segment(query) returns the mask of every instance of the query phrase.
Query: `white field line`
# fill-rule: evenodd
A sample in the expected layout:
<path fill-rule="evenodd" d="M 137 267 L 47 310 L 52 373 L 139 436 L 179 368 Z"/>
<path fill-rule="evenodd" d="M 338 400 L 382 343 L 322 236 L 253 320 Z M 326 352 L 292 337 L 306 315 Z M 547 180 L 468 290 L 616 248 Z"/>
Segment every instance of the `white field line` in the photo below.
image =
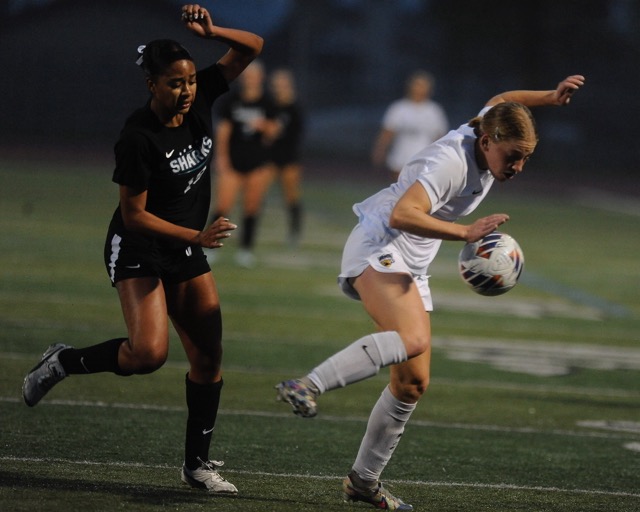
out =
<path fill-rule="evenodd" d="M 436 422 L 424 420 L 411 420 L 407 428 L 432 428 L 449 429 L 531 435 L 548 435 L 585 438 L 598 438 L 614 440 L 633 440 L 637 439 L 636 431 L 616 431 L 621 433 L 586 431 L 580 431 L 557 429 L 546 430 L 527 427 L 512 427 L 496 425 Z M 127 409 L 166 412 L 185 412 L 187 407 L 179 406 L 168 406 L 139 403 L 111 403 L 100 401 L 81 401 L 55 399 L 42 402 L 41 406 L 89 407 L 110 409 Z M 291 413 L 277 413 L 265 411 L 235 410 L 221 409 L 218 413 L 228 416 L 262 417 L 267 418 L 290 418 L 294 419 Z M 368 417 L 320 415 L 311 421 L 319 421 L 343 423 L 348 422 L 367 423 Z M 0 397 L 0 403 L 22 403 L 21 399 L 14 397 Z"/>
<path fill-rule="evenodd" d="M 606 388 L 586 388 L 571 386 L 551 386 L 535 384 L 520 384 L 504 382 L 477 380 L 471 380 L 457 381 L 459 380 L 443 377 L 435 377 L 430 379 L 430 383 L 438 385 L 446 385 L 447 387 L 474 388 L 481 388 L 506 391 L 525 391 L 534 392 L 552 395 L 554 394 L 586 396 L 594 398 L 598 397 L 611 398 L 640 398 L 640 391 L 635 391 L 622 389 Z"/>
<path fill-rule="evenodd" d="M 390 483 L 432 487 L 451 487 L 481 489 L 487 489 L 560 493 L 640 498 L 640 494 L 617 491 L 608 491 L 592 489 L 566 489 L 555 487 L 531 486 L 524 486 L 504 483 L 494 484 L 455 482 L 423 481 L 417 480 L 395 479 L 385 481 Z M 179 467 L 163 464 L 147 464 L 128 462 L 106 462 L 53 458 L 30 458 L 7 456 L 0 456 L 0 460 L 9 462 L 84 465 L 107 466 L 114 467 L 179 470 Z M 240 474 L 258 476 L 265 476 L 275 478 L 297 478 L 323 481 L 336 480 L 341 481 L 344 475 L 319 475 L 288 473 L 273 473 L 269 472 L 225 469 L 226 473 Z"/>
<path fill-rule="evenodd" d="M 584 368 L 600 370 L 640 370 L 640 349 L 633 347 L 620 347 L 590 344 L 571 344 L 531 340 L 515 340 L 501 341 L 492 339 L 452 337 L 434 337 L 432 346 L 444 351 L 450 359 L 461 361 L 490 364 L 494 368 L 513 372 L 530 374 L 544 377 L 549 376 L 560 376 L 570 374 L 573 368 Z"/>

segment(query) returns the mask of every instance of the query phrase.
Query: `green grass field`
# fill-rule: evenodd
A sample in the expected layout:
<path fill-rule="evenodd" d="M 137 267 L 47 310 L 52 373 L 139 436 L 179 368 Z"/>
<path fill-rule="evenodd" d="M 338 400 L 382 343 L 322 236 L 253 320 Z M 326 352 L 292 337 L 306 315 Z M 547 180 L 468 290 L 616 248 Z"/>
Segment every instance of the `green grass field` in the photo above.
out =
<path fill-rule="evenodd" d="M 369 411 L 384 386 L 387 373 L 321 397 L 319 417 L 303 421 L 275 400 L 273 386 L 283 378 L 301 375 L 338 349 L 373 329 L 360 305 L 340 295 L 335 282 L 342 245 L 354 222 L 350 204 L 374 191 L 374 184 L 311 179 L 306 187 L 306 233 L 301 247 L 293 251 L 285 243 L 284 219 L 276 187 L 272 192 L 261 226 L 257 269 L 242 271 L 233 264 L 234 242 L 223 248 L 213 270 L 222 296 L 225 324 L 225 388 L 211 456 L 227 462 L 222 474 L 241 489 L 237 498 L 212 497 L 182 485 L 179 478 L 186 415 L 183 382 L 186 365 L 179 341 L 173 336 L 168 364 L 153 375 L 120 378 L 106 374 L 69 378 L 54 389 L 37 408 L 26 408 L 21 399 L 22 378 L 50 343 L 61 341 L 80 347 L 125 334 L 119 303 L 102 265 L 104 233 L 118 194 L 110 179 L 110 165 L 79 166 L 41 162 L 23 163 L 7 160 L 0 168 L 0 511 L 68 510 L 293 511 L 344 510 L 339 485 L 354 459 Z M 390 489 L 420 511 L 454 512 L 509 511 L 640 511 L 640 281 L 638 216 L 572 198 L 513 196 L 497 189 L 473 217 L 504 210 L 513 218 L 505 227 L 521 244 L 527 260 L 520 284 L 505 296 L 484 299 L 468 290 L 457 275 L 456 258 L 461 244 L 446 242 L 431 272 L 434 298 L 432 385 L 413 416 L 383 479 Z"/>

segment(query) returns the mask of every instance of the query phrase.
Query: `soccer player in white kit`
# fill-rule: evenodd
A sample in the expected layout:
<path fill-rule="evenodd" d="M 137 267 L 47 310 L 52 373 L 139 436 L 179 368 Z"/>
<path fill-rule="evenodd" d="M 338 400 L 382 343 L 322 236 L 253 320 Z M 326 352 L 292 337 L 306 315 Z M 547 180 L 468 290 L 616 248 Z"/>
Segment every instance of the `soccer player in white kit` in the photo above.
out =
<path fill-rule="evenodd" d="M 538 141 L 534 120 L 528 107 L 568 104 L 574 92 L 584 84 L 584 76 L 572 75 L 561 81 L 555 89 L 542 91 L 519 90 L 502 93 L 490 99 L 478 116 L 424 149 L 405 165 L 397 182 L 352 207 L 359 220 L 346 242 L 338 282 L 346 295 L 360 301 L 378 328 L 378 332 L 363 337 L 327 359 L 302 378 L 285 381 L 276 386 L 278 398 L 291 404 L 295 414 L 305 417 L 316 416 L 317 410 L 316 399 L 320 394 L 373 376 L 383 367 L 390 366 L 390 381 L 373 408 L 357 457 L 350 472 L 342 483 L 346 501 L 362 501 L 381 509 L 410 511 L 413 507 L 390 494 L 380 483 L 380 476 L 391 456 L 418 401 L 427 388 L 430 374 L 430 312 L 433 308 L 428 282 L 428 268 L 443 240 L 474 242 L 490 233 L 510 218 L 507 214 L 498 213 L 483 217 L 469 224 L 458 224 L 456 220 L 472 213 L 487 194 L 494 181 L 505 182 L 520 173 Z"/>

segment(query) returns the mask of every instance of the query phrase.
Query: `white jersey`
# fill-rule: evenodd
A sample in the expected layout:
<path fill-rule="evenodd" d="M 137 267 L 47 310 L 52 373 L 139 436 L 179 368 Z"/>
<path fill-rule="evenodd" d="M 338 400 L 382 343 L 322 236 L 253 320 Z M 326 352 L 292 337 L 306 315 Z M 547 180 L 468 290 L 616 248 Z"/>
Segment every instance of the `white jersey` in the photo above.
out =
<path fill-rule="evenodd" d="M 360 225 L 369 239 L 376 244 L 393 244 L 402 256 L 407 266 L 414 275 L 426 275 L 428 267 L 433 260 L 442 242 L 440 239 L 426 238 L 388 227 L 390 215 L 398 200 L 415 182 L 419 182 L 428 194 L 431 204 L 429 214 L 438 219 L 452 222 L 473 212 L 484 198 L 493 184 L 494 178 L 490 171 L 480 169 L 476 163 L 475 152 L 476 137 L 472 128 L 465 124 L 454 130 L 416 154 L 402 169 L 397 182 L 352 207 L 354 212 L 358 217 Z M 488 108 L 481 111 L 482 116 Z"/>
<path fill-rule="evenodd" d="M 448 121 L 443 108 L 434 101 L 416 102 L 405 98 L 393 102 L 386 111 L 382 121 L 382 128 L 391 131 L 395 134 L 386 162 L 389 168 L 393 170 L 400 170 L 415 154 L 447 132 L 449 128 Z"/>

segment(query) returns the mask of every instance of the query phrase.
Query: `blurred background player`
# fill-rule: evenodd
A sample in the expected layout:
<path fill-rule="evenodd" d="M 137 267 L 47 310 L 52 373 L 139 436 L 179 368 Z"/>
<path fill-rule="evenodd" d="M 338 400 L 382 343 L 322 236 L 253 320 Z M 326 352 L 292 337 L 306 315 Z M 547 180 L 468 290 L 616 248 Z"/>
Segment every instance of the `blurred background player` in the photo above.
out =
<path fill-rule="evenodd" d="M 379 167 L 386 166 L 391 174 L 391 179 L 395 181 L 402 168 L 414 154 L 441 137 L 448 131 L 449 123 L 444 109 L 437 103 L 431 99 L 435 85 L 434 77 L 428 72 L 421 70 L 415 70 L 406 81 L 404 97 L 391 103 L 384 114 L 382 125 L 373 145 L 371 158 L 374 166 Z"/>
<path fill-rule="evenodd" d="M 301 182 L 302 178 L 301 149 L 304 127 L 304 115 L 297 97 L 295 79 L 290 69 L 281 68 L 273 71 L 270 75 L 269 86 L 276 108 L 276 120 L 278 124 L 278 131 L 271 145 L 271 156 L 276 178 L 280 182 L 288 221 L 288 239 L 290 246 L 296 247 L 300 241 L 302 226 Z"/>
<path fill-rule="evenodd" d="M 421 151 L 402 169 L 398 181 L 354 206 L 358 221 L 345 244 L 339 281 L 342 291 L 350 298 L 360 300 L 377 328 L 377 332 L 362 337 L 327 359 L 302 378 L 285 381 L 276 386 L 278 398 L 291 404 L 294 413 L 303 417 L 314 417 L 317 412 L 316 398 L 323 393 L 372 377 L 383 367 L 390 366 L 390 381 L 374 405 L 355 462 L 342 484 L 346 501 L 363 501 L 380 509 L 410 511 L 414 508 L 392 495 L 381 484 L 380 477 L 400 441 L 406 424 L 430 381 L 431 332 L 430 313 L 433 309 L 428 270 L 443 240 L 474 242 L 487 235 L 510 218 L 504 212 L 488 215 L 466 225 L 455 221 L 472 213 L 486 196 L 495 181 L 506 182 L 519 174 L 539 142 L 535 122 L 528 107 L 551 105 L 567 105 L 574 91 L 584 84 L 584 77 L 575 74 L 560 82 L 554 90 L 505 92 L 491 98 L 477 116 Z"/>
<path fill-rule="evenodd" d="M 262 50 L 263 39 L 251 33 L 214 25 L 208 11 L 195 4 L 182 7 L 182 20 L 188 30 L 200 37 L 225 44 L 229 49 L 216 63 L 197 72 L 189 52 L 176 41 L 156 40 L 139 49 L 138 63 L 143 70 L 150 95 L 149 101 L 128 118 L 115 147 L 116 164 L 112 180 L 119 185 L 119 204 L 112 217 L 104 247 L 105 267 L 119 297 L 127 329 L 127 336 L 79 349 L 60 343 L 53 344 L 45 352 L 41 360 L 26 376 L 23 385 L 23 399 L 28 406 L 35 406 L 53 386 L 68 376 L 110 372 L 120 376 L 152 373 L 164 364 L 169 352 L 169 318 L 177 331 L 188 359 L 189 369 L 185 378 L 187 419 L 182 480 L 189 485 L 217 494 L 237 494 L 237 488 L 217 473 L 221 462 L 209 460 L 209 449 L 218 411 L 222 386 L 222 321 L 218 291 L 202 248 L 219 248 L 236 226 L 220 216 L 205 230 L 210 203 L 210 164 L 213 149 L 211 111 L 214 100 L 228 91 L 228 83 L 234 80 Z"/>
<path fill-rule="evenodd" d="M 263 64 L 259 61 L 253 61 L 239 78 L 238 85 L 223 102 L 218 112 L 219 116 L 216 131 L 216 180 L 215 184 L 216 202 L 212 220 L 230 215 L 238 195 L 242 191 L 242 215 L 240 239 L 240 247 L 235 258 L 238 265 L 247 268 L 255 266 L 256 260 L 254 252 L 259 217 L 262 211 L 263 202 L 272 180 L 270 145 L 277 131 L 276 114 L 275 106 L 265 89 L 265 72 Z M 210 262 L 213 258 L 216 253 L 209 253 Z"/>

